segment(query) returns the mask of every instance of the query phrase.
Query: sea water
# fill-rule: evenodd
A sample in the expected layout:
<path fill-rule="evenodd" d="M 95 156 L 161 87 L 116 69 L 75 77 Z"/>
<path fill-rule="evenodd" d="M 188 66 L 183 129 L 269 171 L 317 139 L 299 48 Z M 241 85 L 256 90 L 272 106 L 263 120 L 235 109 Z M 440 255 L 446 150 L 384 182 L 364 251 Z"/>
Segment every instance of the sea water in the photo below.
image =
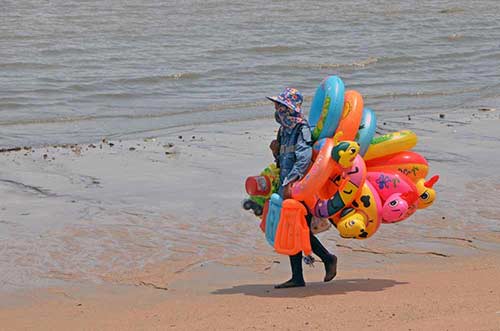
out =
<path fill-rule="evenodd" d="M 6 147 L 63 143 L 94 142 L 106 137 L 111 139 L 150 136 L 182 126 L 216 122 L 235 121 L 272 116 L 272 109 L 264 96 L 277 94 L 286 86 L 298 87 L 306 97 L 305 108 L 307 112 L 316 87 L 325 76 L 337 74 L 343 79 L 347 89 L 357 89 L 364 97 L 365 105 L 373 109 L 378 115 L 391 112 L 412 114 L 426 112 L 449 112 L 459 108 L 478 107 L 494 107 L 500 92 L 500 3 L 496 1 L 375 1 L 361 0 L 346 2 L 322 1 L 230 1 L 226 0 L 144 1 L 39 1 L 1 1 L 0 9 L 0 147 Z"/>

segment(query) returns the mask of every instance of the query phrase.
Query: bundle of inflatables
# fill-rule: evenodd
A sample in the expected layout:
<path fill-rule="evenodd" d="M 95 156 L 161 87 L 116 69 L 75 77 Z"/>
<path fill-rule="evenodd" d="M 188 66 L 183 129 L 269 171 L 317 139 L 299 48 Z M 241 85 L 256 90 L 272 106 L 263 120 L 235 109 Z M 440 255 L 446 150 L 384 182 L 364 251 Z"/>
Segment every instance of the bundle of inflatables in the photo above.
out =
<path fill-rule="evenodd" d="M 440 177 L 434 176 L 426 180 L 429 170 L 428 162 L 422 155 L 410 150 L 417 144 L 417 135 L 411 131 L 405 130 L 375 137 L 376 125 L 375 113 L 364 106 L 361 94 L 353 90 L 345 91 L 343 81 L 338 76 L 329 76 L 318 86 L 310 108 L 309 119 L 314 143 L 312 163 L 304 176 L 292 185 L 292 198 L 284 200 L 277 194 L 279 182 L 279 169 L 272 163 L 260 175 L 247 178 L 245 187 L 250 197 L 244 201 L 243 207 L 254 212 L 261 220 L 261 228 L 270 244 L 280 253 L 290 255 L 303 251 L 306 255 L 310 254 L 309 230 L 316 233 L 326 230 L 332 225 L 336 227 L 340 236 L 344 238 L 365 239 L 374 235 L 382 225 L 404 221 L 419 209 L 427 208 L 434 202 L 436 193 L 433 186 Z M 313 214 L 309 229 L 306 219 L 307 214 Z"/>

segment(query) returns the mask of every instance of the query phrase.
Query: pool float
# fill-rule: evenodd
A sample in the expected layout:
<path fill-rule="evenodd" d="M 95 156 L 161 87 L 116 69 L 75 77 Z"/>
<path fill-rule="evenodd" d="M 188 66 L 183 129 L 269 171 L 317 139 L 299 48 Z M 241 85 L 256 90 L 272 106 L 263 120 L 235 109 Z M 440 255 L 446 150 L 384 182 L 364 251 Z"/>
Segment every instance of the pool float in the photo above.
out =
<path fill-rule="evenodd" d="M 266 215 L 265 229 L 265 233 L 266 239 L 271 246 L 274 246 L 276 232 L 280 219 L 281 211 L 283 200 L 278 194 L 275 193 L 270 196 L 268 211 Z"/>
<path fill-rule="evenodd" d="M 294 255 L 302 251 L 306 256 L 311 254 L 310 231 L 305 217 L 307 214 L 307 210 L 303 204 L 293 199 L 287 199 L 282 202 L 280 220 L 276 232 L 274 242 L 274 248 L 278 253 L 288 255 Z"/>
<path fill-rule="evenodd" d="M 325 218 L 331 217 L 340 212 L 343 208 L 347 206 L 361 193 L 361 189 L 366 178 L 366 169 L 364 161 L 360 155 L 356 155 L 351 167 L 341 174 L 332 179 L 324 189 L 316 203 L 313 214 L 318 217 Z M 328 195 L 328 198 L 323 198 Z"/>
<path fill-rule="evenodd" d="M 259 226 L 262 232 L 265 234 L 266 230 L 266 222 L 269 209 L 270 199 L 266 201 L 263 208 L 262 218 Z"/>
<path fill-rule="evenodd" d="M 332 221 L 336 227 L 340 236 L 344 238 L 361 239 L 366 239 L 372 236 L 380 227 L 382 220 L 381 212 L 382 210 L 382 204 L 380 198 L 371 184 L 366 180 L 362 188 L 361 195 L 352 202 L 351 206 L 344 209 L 340 214 L 333 216 Z"/>
<path fill-rule="evenodd" d="M 344 85 L 341 79 L 337 76 L 329 76 L 323 80 L 317 89 L 312 102 L 308 120 L 311 127 L 313 141 L 323 138 L 329 137 L 333 137 L 335 131 L 341 116 L 344 103 Z"/>
<path fill-rule="evenodd" d="M 341 131 L 332 138 L 326 138 L 321 149 L 313 163 L 303 178 L 293 184 L 291 189 L 292 193 L 292 198 L 296 200 L 305 202 L 309 210 L 314 210 L 321 191 L 327 182 L 329 178 L 335 178 L 345 170 L 351 167 L 359 152 L 359 144 L 353 141 L 342 141 L 338 142 L 339 137 L 343 136 Z"/>
<path fill-rule="evenodd" d="M 313 163 L 315 161 L 317 156 L 325 144 L 326 143 L 328 142 L 329 138 L 322 138 L 313 143 L 312 150 L 312 159 Z"/>
<path fill-rule="evenodd" d="M 382 223 L 394 223 L 404 220 L 413 214 L 417 209 L 419 196 L 416 185 L 406 176 L 397 171 L 386 171 L 382 172 L 376 171 L 369 171 L 367 175 L 367 180 L 373 187 L 379 196 L 382 203 L 382 208 L 381 212 L 382 218 Z"/>
<path fill-rule="evenodd" d="M 331 153 L 335 145 L 335 142 L 333 138 L 327 138 L 323 140 L 323 144 L 313 163 L 307 171 L 303 178 L 292 184 L 291 190 L 293 199 L 300 201 L 305 201 L 308 206 L 315 203 L 315 194 L 317 190 L 325 184 L 328 179 L 330 173 L 332 173 L 336 167 L 333 161 L 331 163 Z"/>
<path fill-rule="evenodd" d="M 398 171 L 402 173 L 412 180 L 415 184 L 419 180 L 426 177 L 429 169 L 427 160 L 421 154 L 411 151 L 405 151 L 393 154 L 392 154 L 367 161 L 366 164 L 368 171 L 384 171 L 388 170 L 393 171 Z"/>
<path fill-rule="evenodd" d="M 245 184 L 245 188 L 250 197 L 243 201 L 243 208 L 246 210 L 252 210 L 256 216 L 261 216 L 263 213 L 263 208 L 266 201 L 270 198 L 271 194 L 278 191 L 279 181 L 279 169 L 273 162 L 261 172 L 259 176 L 251 176 L 246 179 Z"/>
<path fill-rule="evenodd" d="M 433 188 L 434 184 L 439 180 L 439 176 L 435 175 L 428 180 L 422 179 L 416 182 L 417 194 L 419 195 L 418 204 L 418 209 L 423 209 L 428 207 L 434 203 L 436 197 L 436 193 Z"/>
<path fill-rule="evenodd" d="M 344 104 L 341 117 L 338 125 L 335 132 L 343 132 L 342 140 L 354 140 L 358 132 L 360 124 L 363 114 L 363 99 L 360 93 L 354 90 L 347 90 L 344 95 Z"/>
<path fill-rule="evenodd" d="M 368 161 L 372 159 L 378 158 L 403 151 L 409 150 L 415 146 L 417 142 L 417 137 L 415 133 L 409 130 L 403 130 L 401 131 L 395 132 L 387 134 L 373 138 L 367 151 L 364 157 L 365 161 Z"/>
<path fill-rule="evenodd" d="M 439 179 L 437 175 L 427 179 L 429 164 L 423 156 L 411 150 L 418 142 L 415 132 L 404 130 L 375 137 L 377 117 L 371 109 L 365 108 L 361 94 L 353 90 L 345 91 L 343 81 L 338 76 L 330 76 L 323 80 L 317 89 L 313 100 L 309 117 L 314 142 L 311 163 L 304 176 L 291 185 L 291 199 L 284 200 L 276 193 L 279 185 L 279 170 L 272 164 L 257 176 L 248 177 L 244 187 L 249 195 L 244 205 L 245 209 L 252 209 L 257 216 L 261 216 L 260 228 L 265 232 L 266 239 L 279 254 L 293 255 L 301 251 L 307 255 L 311 253 L 309 234 L 328 230 L 334 224 L 342 238 L 366 239 L 374 235 L 383 223 L 395 223 L 405 220 L 418 210 L 432 205 L 436 198 L 434 186 Z M 306 217 L 308 213 L 312 214 L 311 225 L 307 224 Z"/>
<path fill-rule="evenodd" d="M 357 136 L 353 139 L 360 144 L 360 155 L 363 156 L 365 155 L 375 134 L 376 130 L 376 115 L 372 110 L 368 108 L 364 108 L 362 117 L 358 131 Z"/>

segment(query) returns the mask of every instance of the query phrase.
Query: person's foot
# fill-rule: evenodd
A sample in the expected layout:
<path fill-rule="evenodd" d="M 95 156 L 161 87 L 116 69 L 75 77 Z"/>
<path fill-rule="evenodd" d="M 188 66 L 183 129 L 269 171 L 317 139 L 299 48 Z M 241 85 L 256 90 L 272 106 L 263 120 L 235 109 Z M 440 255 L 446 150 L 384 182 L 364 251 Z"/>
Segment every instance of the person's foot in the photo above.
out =
<path fill-rule="evenodd" d="M 335 255 L 331 255 L 331 260 L 324 261 L 325 270 L 326 274 L 325 272 L 324 282 L 328 282 L 335 278 L 335 277 L 337 273 L 337 258 Z"/>
<path fill-rule="evenodd" d="M 293 279 L 288 280 L 288 281 L 281 284 L 275 285 L 274 288 L 279 289 L 284 288 L 303 287 L 305 286 L 305 282 L 303 281 L 297 281 Z"/>

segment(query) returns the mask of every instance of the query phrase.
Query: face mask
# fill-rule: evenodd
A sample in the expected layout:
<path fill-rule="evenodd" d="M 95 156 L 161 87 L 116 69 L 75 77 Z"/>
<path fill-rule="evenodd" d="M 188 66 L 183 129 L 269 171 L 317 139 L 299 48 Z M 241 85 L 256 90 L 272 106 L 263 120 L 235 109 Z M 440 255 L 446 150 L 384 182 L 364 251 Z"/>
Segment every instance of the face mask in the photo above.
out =
<path fill-rule="evenodd" d="M 292 128 L 295 126 L 296 122 L 292 120 L 293 117 L 288 113 L 290 112 L 284 112 L 276 111 L 275 114 L 275 119 L 277 123 L 287 128 Z"/>

